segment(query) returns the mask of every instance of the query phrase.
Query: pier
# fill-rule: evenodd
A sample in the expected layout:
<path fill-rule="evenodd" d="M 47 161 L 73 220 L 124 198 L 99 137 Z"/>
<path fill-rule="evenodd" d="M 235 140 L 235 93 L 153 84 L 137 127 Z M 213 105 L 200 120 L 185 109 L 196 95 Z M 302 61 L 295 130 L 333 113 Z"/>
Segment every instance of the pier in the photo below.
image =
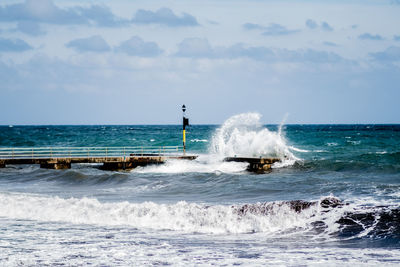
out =
<path fill-rule="evenodd" d="M 226 157 L 223 161 L 230 162 L 245 162 L 249 163 L 247 170 L 253 172 L 259 173 L 263 173 L 272 169 L 272 164 L 273 164 L 282 160 L 278 158 L 268 158 L 258 157 L 260 158 L 254 157 Z"/>
<path fill-rule="evenodd" d="M 71 168 L 71 164 L 102 164 L 100 168 L 106 170 L 129 170 L 141 166 L 146 166 L 156 164 L 162 164 L 171 159 L 184 160 L 193 160 L 197 158 L 197 155 L 187 155 L 181 146 L 161 146 L 159 147 L 42 147 L 20 148 L 0 148 L 0 168 L 4 168 L 8 165 L 29 164 L 27 165 L 38 164 L 41 168 L 52 169 L 67 169 Z M 252 172 L 261 173 L 271 170 L 271 165 L 281 160 L 277 158 L 226 157 L 223 161 L 232 162 L 245 162 L 249 164 L 247 170 Z"/>
<path fill-rule="evenodd" d="M 42 147 L 20 148 L 0 148 L 0 168 L 3 168 L 7 165 L 26 164 L 39 164 L 41 168 L 54 169 L 69 169 L 73 163 L 94 163 L 103 164 L 101 168 L 107 170 L 124 170 L 133 169 L 139 166 L 146 166 L 152 164 L 162 164 L 171 159 L 189 160 L 193 160 L 198 157 L 194 155 L 187 155 L 183 152 L 182 147 L 176 146 L 162 146 L 158 147 Z"/>

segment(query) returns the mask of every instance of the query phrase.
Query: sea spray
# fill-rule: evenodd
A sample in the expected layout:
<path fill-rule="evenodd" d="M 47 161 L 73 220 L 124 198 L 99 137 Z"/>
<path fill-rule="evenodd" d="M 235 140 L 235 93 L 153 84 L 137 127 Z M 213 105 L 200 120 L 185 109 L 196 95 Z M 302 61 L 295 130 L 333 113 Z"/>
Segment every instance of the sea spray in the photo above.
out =
<path fill-rule="evenodd" d="M 209 154 L 202 154 L 195 160 L 190 161 L 188 160 L 168 160 L 165 164 L 159 165 L 155 165 L 143 167 L 138 167 L 131 172 L 136 173 L 199 173 L 212 173 L 216 174 L 223 173 L 232 173 L 230 174 L 240 173 L 246 170 L 248 163 L 244 162 L 225 162 L 221 159 Z"/>
<path fill-rule="evenodd" d="M 201 154 L 197 161 L 184 161 L 157 166 L 169 169 L 162 173 L 156 166 L 135 170 L 131 173 L 105 171 L 86 165 L 76 165 L 70 170 L 45 170 L 36 165 L 22 167 L 10 165 L 0 170 L 0 266 L 111 265 L 116 266 L 159 265 L 190 266 L 229 265 L 256 266 L 269 265 L 400 266 L 400 125 L 284 125 L 281 134 L 292 153 L 302 158 L 303 163 L 259 176 L 244 170 L 230 174 L 235 169 L 230 162 L 206 163 L 217 157 L 208 148 L 218 127 L 211 125 L 197 125 L 188 129 L 188 140 L 197 139 L 209 142 L 188 142 L 188 153 Z M 180 125 L 159 126 L 146 125 L 142 126 L 28 126 L 0 127 L 0 143 L 2 147 L 29 146 L 150 146 L 153 138 L 158 145 L 176 145 L 181 143 Z M 327 196 L 340 198 L 344 205 L 325 208 L 320 204 Z M 306 208 L 293 210 L 292 201 Z M 353 145 L 345 140 L 362 141 L 357 145 Z M 273 132 L 279 132 L 277 126 L 267 127 Z"/>
<path fill-rule="evenodd" d="M 279 128 L 279 132 L 274 132 L 269 130 L 262 125 L 260 121 L 261 117 L 260 113 L 243 113 L 231 117 L 223 123 L 221 127 L 217 129 L 213 136 L 210 147 L 209 152 L 221 158 L 234 156 L 243 157 L 275 157 L 279 158 L 284 162 L 290 162 L 292 165 L 297 158 L 291 153 L 282 134 L 282 124 Z"/>
<path fill-rule="evenodd" d="M 32 220 L 43 222 L 62 222 L 76 224 L 86 224 L 110 226 L 126 225 L 140 229 L 166 230 L 215 234 L 246 233 L 262 232 L 271 234 L 296 229 L 308 230 L 320 209 L 317 205 L 311 206 L 301 212 L 297 212 L 284 202 L 273 202 L 259 205 L 268 206 L 268 213 L 249 212 L 245 214 L 238 211 L 243 206 L 217 205 L 207 205 L 182 201 L 172 204 L 158 204 L 153 202 L 133 203 L 125 201 L 103 203 L 94 198 L 73 198 L 47 197 L 31 194 L 20 194 L 16 193 L 8 194 L 0 193 L 0 204 L 2 208 L 0 212 L 0 217 L 13 219 Z"/>
<path fill-rule="evenodd" d="M 132 172 L 151 173 L 185 173 L 189 172 L 208 173 L 238 173 L 243 172 L 247 169 L 248 163 L 244 162 L 224 162 L 224 158 L 236 156 L 245 157 L 267 157 L 280 158 L 281 161 L 274 164 L 272 168 L 278 168 L 293 165 L 298 158 L 293 155 L 290 150 L 297 150 L 292 146 L 288 146 L 283 135 L 283 122 L 279 127 L 277 132 L 271 131 L 264 127 L 260 122 L 261 116 L 259 113 L 242 113 L 229 118 L 213 133 L 207 154 L 199 155 L 198 159 L 193 161 L 171 160 L 164 165 L 156 166 L 150 166 L 142 168 L 137 168 Z"/>
<path fill-rule="evenodd" d="M 227 234 L 262 233 L 269 235 L 282 237 L 286 235 L 303 234 L 318 232 L 314 237 L 319 239 L 334 240 L 334 236 L 346 239 L 365 236 L 379 236 L 383 234 L 397 236 L 399 232 L 398 218 L 400 214 L 400 209 L 396 206 L 378 206 L 374 207 L 344 202 L 332 196 L 324 197 L 316 201 L 304 201 L 300 200 L 286 201 L 262 202 L 247 204 L 223 205 L 207 205 L 200 203 L 189 203 L 184 201 L 168 204 L 162 204 L 153 202 L 133 203 L 127 201 L 117 202 L 102 202 L 94 198 L 66 198 L 42 196 L 32 194 L 8 193 L 0 193 L 0 217 L 19 220 L 32 220 L 40 222 L 62 222 L 66 223 L 111 226 L 128 226 L 143 230 L 166 230 L 190 233 Z"/>

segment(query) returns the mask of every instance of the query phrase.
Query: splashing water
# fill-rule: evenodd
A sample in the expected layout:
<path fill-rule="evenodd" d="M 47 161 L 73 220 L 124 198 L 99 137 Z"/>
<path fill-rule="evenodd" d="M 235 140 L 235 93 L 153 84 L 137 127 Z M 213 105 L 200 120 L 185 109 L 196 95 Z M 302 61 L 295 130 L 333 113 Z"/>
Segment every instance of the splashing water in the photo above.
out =
<path fill-rule="evenodd" d="M 290 152 L 285 140 L 282 135 L 282 124 L 279 128 L 278 132 L 271 132 L 260 123 L 261 115 L 258 113 L 244 113 L 233 116 L 224 122 L 222 126 L 217 130 L 212 139 L 210 148 L 210 152 L 219 156 L 220 157 L 234 156 L 247 157 L 275 157 L 279 158 L 283 161 L 287 162 L 289 161 L 293 163 L 297 158 Z"/>
<path fill-rule="evenodd" d="M 157 166 L 150 166 L 142 168 L 137 168 L 134 172 L 180 173 L 189 172 L 214 173 L 218 172 L 229 173 L 238 173 L 246 170 L 248 163 L 228 162 L 224 162 L 224 158 L 236 156 L 241 157 L 272 157 L 281 159 L 281 162 L 277 162 L 271 167 L 278 168 L 293 165 L 297 159 L 290 151 L 296 149 L 287 145 L 282 133 L 282 122 L 277 132 L 270 131 L 262 125 L 260 121 L 261 117 L 260 113 L 243 113 L 231 117 L 223 123 L 221 127 L 216 130 L 212 137 L 207 154 L 200 155 L 198 159 L 191 161 L 172 160 L 163 165 Z"/>

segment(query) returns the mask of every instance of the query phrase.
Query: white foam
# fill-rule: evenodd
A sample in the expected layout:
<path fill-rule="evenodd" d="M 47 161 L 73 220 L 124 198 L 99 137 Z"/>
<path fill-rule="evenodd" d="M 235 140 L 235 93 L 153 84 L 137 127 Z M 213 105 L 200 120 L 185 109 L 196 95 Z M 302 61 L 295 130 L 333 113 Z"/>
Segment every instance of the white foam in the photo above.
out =
<path fill-rule="evenodd" d="M 196 160 L 168 160 L 165 164 L 159 165 L 152 165 L 144 167 L 139 167 L 131 171 L 133 172 L 144 173 L 186 173 L 190 172 L 197 173 L 237 173 L 245 171 L 248 165 L 247 163 L 237 162 L 225 162 L 218 158 L 212 155 L 206 155 L 204 154 L 199 156 Z"/>
<path fill-rule="evenodd" d="M 58 197 L 49 197 L 24 194 L 0 193 L 0 217 L 51 222 L 66 222 L 76 224 L 88 224 L 114 226 L 125 225 L 140 229 L 169 230 L 196 233 L 224 234 L 231 233 L 247 233 L 260 232 L 272 234 L 278 234 L 295 229 L 298 231 L 312 228 L 311 223 L 322 216 L 317 205 L 298 213 L 291 209 L 288 205 L 281 203 L 269 203 L 270 209 L 267 214 L 247 213 L 240 215 L 234 207 L 223 205 L 217 205 L 207 206 L 203 204 L 189 203 L 182 201 L 172 204 L 159 204 L 151 202 L 137 203 L 123 202 L 103 203 L 93 198 L 73 198 L 65 199 Z"/>
<path fill-rule="evenodd" d="M 224 122 L 215 132 L 210 143 L 208 154 L 201 155 L 195 160 L 191 161 L 175 160 L 171 160 L 162 165 L 149 166 L 135 169 L 133 172 L 147 173 L 181 173 L 188 172 L 211 173 L 238 173 L 246 170 L 248 163 L 232 162 L 224 162 L 225 157 L 241 156 L 244 157 L 276 157 L 281 159 L 281 161 L 273 165 L 273 168 L 279 168 L 293 165 L 299 159 L 292 154 L 290 150 L 301 152 L 308 152 L 307 150 L 303 150 L 292 146 L 288 146 L 282 134 L 282 124 L 277 132 L 270 131 L 260 123 L 261 115 L 257 113 L 244 113 L 233 116 Z M 192 139 L 193 142 L 209 142 L 205 139 Z"/>
<path fill-rule="evenodd" d="M 362 142 L 360 141 L 345 141 L 354 145 L 358 145 Z"/>
<path fill-rule="evenodd" d="M 311 152 L 308 150 L 297 148 L 293 146 L 289 146 L 289 149 L 297 152 L 306 153 Z"/>
<path fill-rule="evenodd" d="M 206 139 L 199 139 L 195 138 L 197 139 L 192 139 L 189 141 L 193 142 L 197 142 L 195 143 L 200 142 L 208 142 L 208 140 Z"/>
<path fill-rule="evenodd" d="M 291 152 L 282 134 L 282 125 L 277 133 L 269 130 L 260 123 L 261 115 L 257 113 L 244 113 L 233 116 L 224 122 L 221 127 L 217 129 L 212 138 L 210 149 L 210 153 L 220 157 L 219 158 L 236 156 L 249 157 L 277 157 L 283 160 L 295 160 L 297 159 Z"/>

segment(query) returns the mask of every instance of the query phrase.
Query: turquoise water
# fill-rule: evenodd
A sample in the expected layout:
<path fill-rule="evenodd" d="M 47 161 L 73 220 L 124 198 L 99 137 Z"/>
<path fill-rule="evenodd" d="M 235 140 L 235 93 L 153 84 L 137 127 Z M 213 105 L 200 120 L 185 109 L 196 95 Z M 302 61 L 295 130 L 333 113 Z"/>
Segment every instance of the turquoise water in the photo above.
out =
<path fill-rule="evenodd" d="M 96 165 L 74 164 L 70 170 L 46 170 L 34 165 L 23 166 L 15 165 L 0 170 L 0 261 L 1 265 L 185 265 L 294 265 L 400 265 L 400 125 L 262 125 L 258 114 L 240 114 L 229 119 L 222 125 L 192 125 L 187 130 L 188 153 L 200 155 L 196 161 L 170 161 L 164 165 L 150 166 L 126 172 L 102 171 Z M 108 126 L 0 126 L 0 147 L 81 146 L 138 146 L 181 145 L 181 125 L 154 125 Z M 246 164 L 222 162 L 223 156 L 279 156 L 284 162 L 274 166 L 273 171 L 263 174 L 246 172 Z"/>

